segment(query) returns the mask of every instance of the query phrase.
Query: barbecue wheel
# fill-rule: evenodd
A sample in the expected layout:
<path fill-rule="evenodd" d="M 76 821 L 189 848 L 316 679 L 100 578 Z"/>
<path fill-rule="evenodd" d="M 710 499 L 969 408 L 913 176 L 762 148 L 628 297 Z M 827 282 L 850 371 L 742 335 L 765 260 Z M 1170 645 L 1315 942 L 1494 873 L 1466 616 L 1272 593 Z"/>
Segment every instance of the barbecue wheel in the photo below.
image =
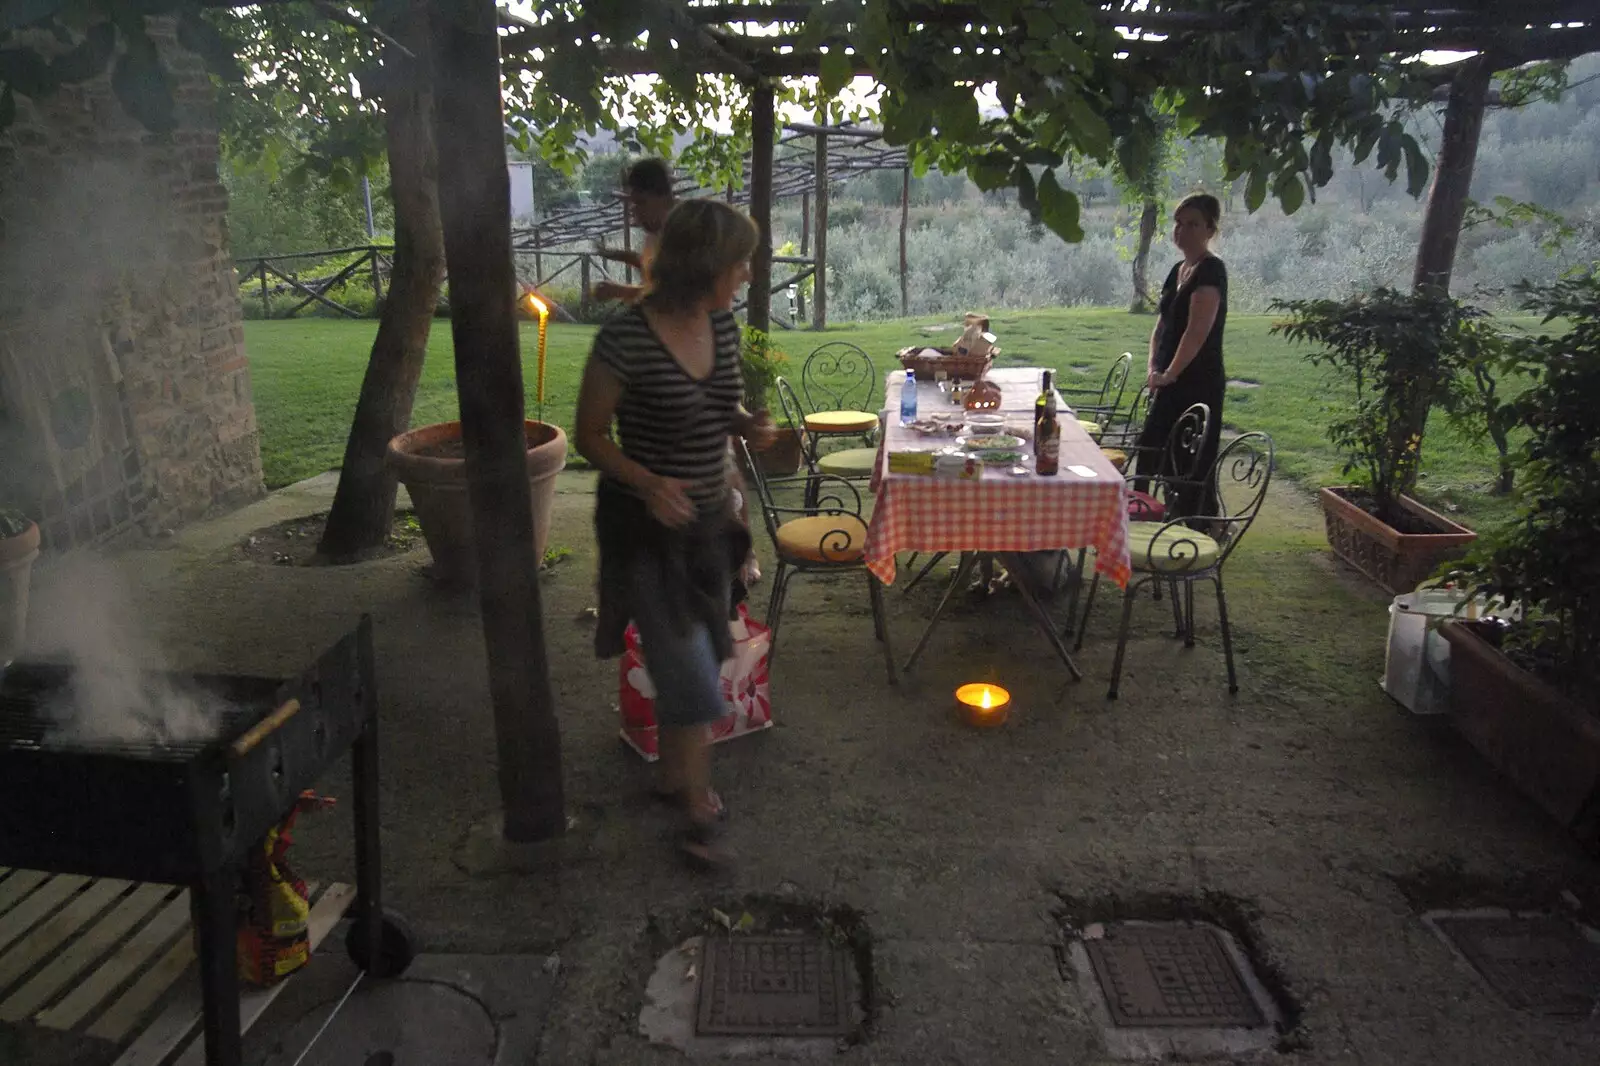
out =
<path fill-rule="evenodd" d="M 380 921 L 379 943 L 375 953 L 369 951 L 366 939 L 361 932 L 363 924 L 358 918 L 351 921 L 346 936 L 346 949 L 351 960 L 371 977 L 392 978 L 404 972 L 414 958 L 415 952 L 413 936 L 407 923 L 399 914 L 384 908 Z"/>

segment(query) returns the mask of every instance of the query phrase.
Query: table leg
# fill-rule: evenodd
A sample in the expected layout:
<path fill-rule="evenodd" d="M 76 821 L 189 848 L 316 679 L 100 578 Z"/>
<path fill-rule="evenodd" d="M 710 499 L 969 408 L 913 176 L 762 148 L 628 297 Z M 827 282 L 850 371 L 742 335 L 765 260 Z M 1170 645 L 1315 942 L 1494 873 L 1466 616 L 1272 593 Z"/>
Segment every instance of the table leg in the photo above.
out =
<path fill-rule="evenodd" d="M 962 554 L 960 565 L 953 579 L 947 588 L 933 616 L 911 655 L 901 670 L 909 674 L 922 654 L 933 632 L 946 609 L 954 591 L 966 583 L 979 558 L 978 553 L 966 552 Z"/>
<path fill-rule="evenodd" d="M 1058 634 L 1055 624 L 1035 593 L 1026 567 L 1014 566 L 1009 569 L 1015 584 L 1034 617 L 1036 622 L 1070 672 L 1074 680 L 1082 680 L 1082 675 Z"/>

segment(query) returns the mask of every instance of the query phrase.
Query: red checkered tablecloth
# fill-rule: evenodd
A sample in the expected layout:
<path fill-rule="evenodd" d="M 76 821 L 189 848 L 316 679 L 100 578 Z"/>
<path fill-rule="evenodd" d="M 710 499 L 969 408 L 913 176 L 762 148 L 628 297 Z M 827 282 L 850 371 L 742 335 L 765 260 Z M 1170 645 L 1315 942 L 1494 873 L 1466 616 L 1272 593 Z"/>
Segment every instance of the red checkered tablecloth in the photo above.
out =
<path fill-rule="evenodd" d="M 989 469 L 981 480 L 967 481 L 888 473 L 886 452 L 900 448 L 928 450 L 938 445 L 917 438 L 899 425 L 897 384 L 892 378 L 886 395 L 889 401 L 874 483 L 877 498 L 865 546 L 865 564 L 885 585 L 893 582 L 896 571 L 895 555 L 902 551 L 943 551 L 1026 552 L 1091 547 L 1096 551 L 1096 569 L 1119 586 L 1126 586 L 1131 571 L 1128 544 L 1128 492 L 1125 480 L 1080 426 L 1068 416 L 1061 419 L 1060 473 L 1053 477 L 1013 476 L 1002 470 Z M 1020 401 L 1027 382 L 1001 382 L 1006 394 L 1003 410 L 1025 421 L 1031 413 L 1031 394 L 1025 409 Z M 1037 393 L 1037 370 L 1010 368 L 990 374 L 1031 375 L 1033 393 Z M 919 403 L 936 402 L 924 388 L 919 390 Z M 1073 465 L 1093 471 L 1093 477 L 1071 472 Z"/>

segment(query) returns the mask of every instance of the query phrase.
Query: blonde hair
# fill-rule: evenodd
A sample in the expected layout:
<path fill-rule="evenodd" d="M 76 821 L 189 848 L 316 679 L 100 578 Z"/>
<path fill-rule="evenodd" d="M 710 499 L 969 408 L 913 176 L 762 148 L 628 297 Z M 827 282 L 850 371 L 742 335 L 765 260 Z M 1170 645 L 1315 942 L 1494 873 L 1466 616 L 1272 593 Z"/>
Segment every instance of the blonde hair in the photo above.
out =
<path fill-rule="evenodd" d="M 650 268 L 649 288 L 643 303 L 660 311 L 677 312 L 690 310 L 711 294 L 718 278 L 753 255 L 760 238 L 758 227 L 749 216 L 717 200 L 689 199 L 679 202 L 667 216 L 659 236 L 655 257 Z"/>

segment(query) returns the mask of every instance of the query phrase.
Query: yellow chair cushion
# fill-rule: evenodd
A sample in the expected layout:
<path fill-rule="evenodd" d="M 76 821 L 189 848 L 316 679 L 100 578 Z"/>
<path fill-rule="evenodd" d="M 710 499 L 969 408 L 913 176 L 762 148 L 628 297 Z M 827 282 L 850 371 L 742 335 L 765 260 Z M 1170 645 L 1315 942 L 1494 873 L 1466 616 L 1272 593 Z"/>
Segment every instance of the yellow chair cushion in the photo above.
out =
<path fill-rule="evenodd" d="M 1132 569 L 1144 572 L 1177 573 L 1203 569 L 1216 563 L 1220 555 L 1220 545 L 1211 537 L 1181 526 L 1168 527 L 1151 522 L 1134 522 L 1129 525 L 1129 544 Z"/>
<path fill-rule="evenodd" d="M 871 475 L 878 453 L 876 449 L 868 448 L 858 448 L 838 451 L 821 455 L 817 461 L 820 472 L 840 477 L 862 477 Z"/>
<path fill-rule="evenodd" d="M 805 416 L 806 429 L 815 433 L 863 433 L 875 429 L 878 424 L 878 417 L 874 414 L 862 411 L 841 410 L 815 412 Z"/>
<path fill-rule="evenodd" d="M 806 561 L 828 563 L 849 563 L 859 561 L 863 556 L 867 530 L 866 524 L 852 514 L 814 516 L 791 520 L 778 527 L 777 540 L 780 551 L 785 556 Z"/>
<path fill-rule="evenodd" d="M 1103 427 L 1101 423 L 1083 419 L 1077 419 L 1078 424 L 1089 436 L 1093 440 L 1098 441 L 1103 432 Z"/>
<path fill-rule="evenodd" d="M 1101 448 L 1102 454 L 1120 471 L 1125 471 L 1128 461 L 1128 455 L 1124 450 L 1112 448 Z"/>

